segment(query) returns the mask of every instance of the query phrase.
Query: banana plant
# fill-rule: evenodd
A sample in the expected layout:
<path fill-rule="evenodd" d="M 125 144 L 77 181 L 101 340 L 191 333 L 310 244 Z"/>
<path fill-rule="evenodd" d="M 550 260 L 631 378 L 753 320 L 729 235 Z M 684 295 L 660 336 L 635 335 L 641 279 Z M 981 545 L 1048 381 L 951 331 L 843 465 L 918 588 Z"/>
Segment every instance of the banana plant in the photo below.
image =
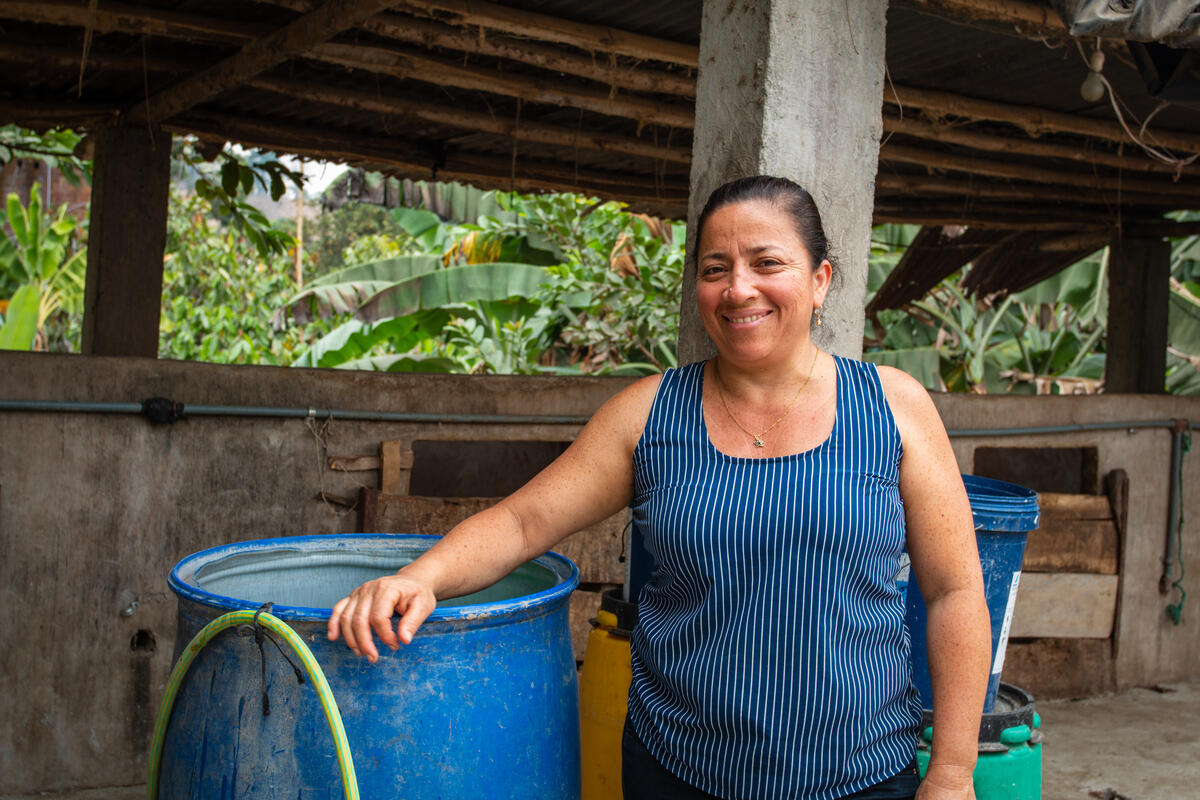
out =
<path fill-rule="evenodd" d="M 29 205 L 23 205 L 15 193 L 8 194 L 6 211 L 11 237 L 0 235 L 0 287 L 11 295 L 0 332 L 0 349 L 32 350 L 49 316 L 59 309 L 75 314 L 82 309 L 85 284 L 86 250 L 73 245 L 72 239 L 79 228 L 77 221 L 66 213 L 67 205 L 61 205 L 53 215 L 43 211 L 39 183 L 31 187 Z"/>
<path fill-rule="evenodd" d="M 354 315 L 312 345 L 293 366 L 336 366 L 348 368 L 383 368 L 394 371 L 408 367 L 429 370 L 442 362 L 425 363 L 421 360 L 378 362 L 364 360 L 385 343 L 391 353 L 404 353 L 441 334 L 455 312 L 472 303 L 489 304 L 475 307 L 499 315 L 505 307 L 523 305 L 522 300 L 535 294 L 550 277 L 544 268 L 525 264 L 501 262 L 444 267 L 439 255 L 403 256 L 356 266 L 332 274 L 309 286 L 288 303 L 294 316 L 300 313 L 324 316 L 347 311 Z"/>

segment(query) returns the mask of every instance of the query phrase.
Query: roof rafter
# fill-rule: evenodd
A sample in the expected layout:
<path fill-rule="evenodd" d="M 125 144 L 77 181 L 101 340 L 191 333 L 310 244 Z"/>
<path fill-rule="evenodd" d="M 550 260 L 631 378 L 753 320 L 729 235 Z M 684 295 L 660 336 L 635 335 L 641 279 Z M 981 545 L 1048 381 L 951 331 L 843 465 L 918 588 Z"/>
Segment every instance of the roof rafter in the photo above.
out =
<path fill-rule="evenodd" d="M 160 122 L 235 87 L 247 79 L 308 50 L 318 44 L 395 4 L 397 0 L 327 0 L 321 6 L 301 16 L 277 31 L 247 43 L 239 52 L 145 100 L 130 109 L 127 115 L 153 122 Z"/>
<path fill-rule="evenodd" d="M 697 46 L 629 32 L 605 26 L 576 22 L 540 13 L 524 11 L 481 0 L 402 0 L 400 7 L 409 12 L 428 14 L 438 12 L 449 15 L 455 24 L 487 28 L 537 40 L 569 45 L 591 52 L 613 53 L 639 59 L 649 59 L 696 69 L 698 65 L 699 50 Z"/>

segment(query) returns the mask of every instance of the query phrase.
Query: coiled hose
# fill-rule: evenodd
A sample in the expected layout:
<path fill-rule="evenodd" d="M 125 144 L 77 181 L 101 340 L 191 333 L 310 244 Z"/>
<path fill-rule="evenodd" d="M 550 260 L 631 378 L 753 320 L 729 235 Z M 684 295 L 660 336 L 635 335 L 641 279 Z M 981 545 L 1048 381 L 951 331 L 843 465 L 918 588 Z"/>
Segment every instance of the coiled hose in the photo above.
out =
<path fill-rule="evenodd" d="M 191 641 L 181 655 L 170 674 L 156 720 L 148 761 L 147 796 L 150 800 L 157 800 L 159 776 L 163 744 L 177 694 L 188 670 L 202 649 L 218 634 L 228 628 L 243 625 L 261 626 L 281 637 L 298 656 L 317 693 L 332 735 L 346 800 L 359 800 L 358 786 L 351 753 L 339 710 L 323 671 L 310 650 L 297 633 L 280 619 L 261 609 L 257 611 L 246 610 L 227 613 L 207 624 Z"/>

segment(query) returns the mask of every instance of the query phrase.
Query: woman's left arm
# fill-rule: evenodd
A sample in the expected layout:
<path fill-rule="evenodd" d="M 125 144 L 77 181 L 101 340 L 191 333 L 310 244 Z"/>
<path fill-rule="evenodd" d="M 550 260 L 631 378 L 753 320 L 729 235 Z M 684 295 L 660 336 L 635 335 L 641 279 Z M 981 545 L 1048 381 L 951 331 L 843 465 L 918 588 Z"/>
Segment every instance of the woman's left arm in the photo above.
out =
<path fill-rule="evenodd" d="M 927 648 L 935 717 L 931 762 L 917 797 L 921 800 L 973 798 L 972 776 L 977 756 L 979 727 L 990 667 L 990 627 L 971 509 L 947 433 L 928 393 L 919 383 L 901 371 L 880 367 L 880 376 L 901 436 L 903 449 L 898 484 L 905 508 L 908 552 L 927 610 Z"/>

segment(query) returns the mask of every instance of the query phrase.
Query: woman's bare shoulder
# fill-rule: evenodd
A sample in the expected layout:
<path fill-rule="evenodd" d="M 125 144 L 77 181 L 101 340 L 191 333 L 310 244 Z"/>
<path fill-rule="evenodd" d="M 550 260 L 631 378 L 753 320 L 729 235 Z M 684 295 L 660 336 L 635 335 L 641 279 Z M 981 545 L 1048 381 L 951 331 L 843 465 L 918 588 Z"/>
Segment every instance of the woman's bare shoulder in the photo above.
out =
<path fill-rule="evenodd" d="M 648 419 L 653 402 L 662 379 L 662 374 L 641 378 L 623 389 L 603 404 L 591 422 L 613 433 L 620 432 L 624 441 L 635 442 L 640 437 Z"/>
<path fill-rule="evenodd" d="M 923 429 L 933 425 L 934 430 L 942 428 L 940 417 L 929 393 L 921 383 L 904 371 L 889 366 L 879 365 L 877 369 L 884 393 L 903 436 L 905 429 L 915 425 Z"/>

